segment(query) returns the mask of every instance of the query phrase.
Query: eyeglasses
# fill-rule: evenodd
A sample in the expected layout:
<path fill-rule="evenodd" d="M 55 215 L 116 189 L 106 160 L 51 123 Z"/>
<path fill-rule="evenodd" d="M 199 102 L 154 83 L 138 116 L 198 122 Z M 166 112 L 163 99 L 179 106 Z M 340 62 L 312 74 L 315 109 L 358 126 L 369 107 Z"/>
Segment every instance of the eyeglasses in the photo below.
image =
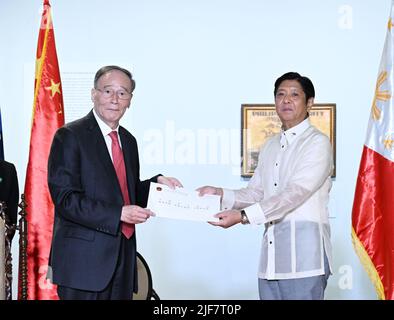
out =
<path fill-rule="evenodd" d="M 109 88 L 103 89 L 99 89 L 95 88 L 95 90 L 99 91 L 105 99 L 106 98 L 110 98 L 114 96 L 115 93 L 117 97 L 122 100 L 126 100 L 131 98 L 131 93 L 130 93 L 125 90 L 121 90 L 123 89 L 116 91 L 113 89 Z"/>

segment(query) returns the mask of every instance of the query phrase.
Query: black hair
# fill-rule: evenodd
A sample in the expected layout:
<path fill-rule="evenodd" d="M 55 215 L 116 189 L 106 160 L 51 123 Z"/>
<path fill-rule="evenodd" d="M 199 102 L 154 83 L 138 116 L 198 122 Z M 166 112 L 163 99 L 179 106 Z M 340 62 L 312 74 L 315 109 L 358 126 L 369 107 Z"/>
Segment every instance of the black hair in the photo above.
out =
<path fill-rule="evenodd" d="M 281 83 L 286 80 L 296 80 L 301 86 L 304 92 L 306 97 L 306 101 L 307 101 L 311 98 L 315 98 L 315 90 L 312 81 L 308 78 L 304 76 L 301 76 L 299 73 L 295 72 L 288 72 L 279 77 L 275 82 L 274 89 L 274 96 L 276 96 L 277 91 Z"/>

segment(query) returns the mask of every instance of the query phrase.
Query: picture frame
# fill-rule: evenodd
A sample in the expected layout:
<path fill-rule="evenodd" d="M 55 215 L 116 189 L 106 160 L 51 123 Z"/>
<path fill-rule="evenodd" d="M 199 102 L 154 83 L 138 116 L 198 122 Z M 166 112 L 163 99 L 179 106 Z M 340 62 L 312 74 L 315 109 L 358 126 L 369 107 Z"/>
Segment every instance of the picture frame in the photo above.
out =
<path fill-rule="evenodd" d="M 260 149 L 263 144 L 267 139 L 280 132 L 281 124 L 279 117 L 277 115 L 274 104 L 242 104 L 241 109 L 241 177 L 251 177 L 257 165 L 258 157 Z M 328 136 L 333 148 L 333 155 L 334 167 L 332 177 L 336 177 L 336 104 L 332 103 L 323 103 L 319 104 L 314 104 L 309 112 L 311 124 Z"/>

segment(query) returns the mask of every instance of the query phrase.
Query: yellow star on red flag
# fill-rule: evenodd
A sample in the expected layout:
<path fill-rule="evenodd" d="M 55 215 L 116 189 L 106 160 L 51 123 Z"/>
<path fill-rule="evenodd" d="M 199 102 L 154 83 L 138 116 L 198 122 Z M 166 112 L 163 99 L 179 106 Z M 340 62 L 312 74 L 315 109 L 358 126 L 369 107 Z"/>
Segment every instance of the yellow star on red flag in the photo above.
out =
<path fill-rule="evenodd" d="M 60 81 L 59 83 L 55 83 L 51 78 L 51 86 L 47 87 L 44 87 L 46 88 L 44 89 L 51 90 L 51 97 L 55 97 L 53 96 L 57 93 L 61 94 L 60 89 Z"/>

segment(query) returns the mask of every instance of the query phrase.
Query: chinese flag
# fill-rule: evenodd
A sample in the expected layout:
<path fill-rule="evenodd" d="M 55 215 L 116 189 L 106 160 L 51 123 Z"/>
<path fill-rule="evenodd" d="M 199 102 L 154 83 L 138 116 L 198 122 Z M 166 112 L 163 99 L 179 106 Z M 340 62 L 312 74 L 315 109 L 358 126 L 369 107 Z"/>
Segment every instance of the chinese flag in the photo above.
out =
<path fill-rule="evenodd" d="M 64 112 L 61 82 L 55 44 L 54 32 L 51 14 L 51 8 L 48 0 L 44 0 L 42 17 L 38 40 L 36 59 L 35 82 L 29 157 L 26 175 L 25 190 L 27 218 L 28 225 L 27 264 L 28 299 L 43 299 L 47 300 L 58 299 L 56 289 L 46 278 L 51 243 L 54 214 L 54 208 L 47 185 L 47 164 L 51 143 L 56 130 L 64 124 Z M 21 296 L 21 287 L 19 282 L 19 299 Z"/>
<path fill-rule="evenodd" d="M 384 50 L 382 55 L 370 117 L 366 140 L 363 150 L 356 188 L 352 214 L 352 239 L 355 250 L 375 286 L 379 299 L 394 299 L 394 111 L 394 54 L 393 49 L 394 35 L 393 37 L 394 28 L 393 2 L 389 20 Z"/>

